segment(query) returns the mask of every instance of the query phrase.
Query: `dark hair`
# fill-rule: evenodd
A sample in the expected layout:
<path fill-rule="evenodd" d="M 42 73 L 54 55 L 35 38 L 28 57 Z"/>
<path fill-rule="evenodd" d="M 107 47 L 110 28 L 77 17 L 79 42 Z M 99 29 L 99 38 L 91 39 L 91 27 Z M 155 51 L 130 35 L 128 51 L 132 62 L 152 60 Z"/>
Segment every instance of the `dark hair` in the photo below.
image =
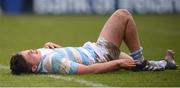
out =
<path fill-rule="evenodd" d="M 14 55 L 13 54 L 10 61 L 10 65 L 11 73 L 14 74 L 18 74 L 16 75 L 23 73 L 32 73 L 32 68 L 31 70 L 32 66 L 32 65 L 26 62 L 25 58 L 20 54 L 18 53 Z"/>

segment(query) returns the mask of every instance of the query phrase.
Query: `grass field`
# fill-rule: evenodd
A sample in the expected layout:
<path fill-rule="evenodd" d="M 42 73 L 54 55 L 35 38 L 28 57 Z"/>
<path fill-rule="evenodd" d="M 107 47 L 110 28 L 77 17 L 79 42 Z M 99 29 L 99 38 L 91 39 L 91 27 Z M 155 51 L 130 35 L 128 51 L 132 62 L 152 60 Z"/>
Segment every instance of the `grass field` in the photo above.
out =
<path fill-rule="evenodd" d="M 19 76 L 11 75 L 9 69 L 7 69 L 7 65 L 8 67 L 11 54 L 21 50 L 32 48 L 33 49 L 41 47 L 45 42 L 50 41 L 57 43 L 63 46 L 81 46 L 84 42 L 89 41 L 95 41 L 100 31 L 108 16 L 98 16 L 94 15 L 82 16 L 44 16 L 32 15 L 10 16 L 0 15 L 0 77 L 0 86 L 62 86 L 114 86 L 114 87 L 121 86 L 163 86 L 161 87 L 168 86 L 170 87 L 175 86 L 180 86 L 180 69 L 174 70 L 169 70 L 157 72 L 136 72 L 121 70 L 100 74 L 74 75 L 23 75 Z M 180 63 L 180 15 L 134 15 L 137 25 L 140 37 L 141 42 L 144 49 L 144 56 L 148 59 L 152 59 L 157 60 L 162 59 L 167 49 L 173 49 L 176 53 L 176 60 L 179 65 Z M 122 51 L 128 52 L 128 51 L 124 44 L 121 46 Z"/>

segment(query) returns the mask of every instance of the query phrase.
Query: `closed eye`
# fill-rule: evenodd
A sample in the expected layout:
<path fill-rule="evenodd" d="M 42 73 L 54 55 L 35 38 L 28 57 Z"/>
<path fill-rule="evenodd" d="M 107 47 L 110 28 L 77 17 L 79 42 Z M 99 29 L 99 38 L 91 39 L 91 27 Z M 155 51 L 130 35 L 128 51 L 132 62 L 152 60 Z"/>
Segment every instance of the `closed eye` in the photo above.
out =
<path fill-rule="evenodd" d="M 33 52 L 33 50 L 29 50 L 28 53 L 28 55 L 31 55 Z"/>

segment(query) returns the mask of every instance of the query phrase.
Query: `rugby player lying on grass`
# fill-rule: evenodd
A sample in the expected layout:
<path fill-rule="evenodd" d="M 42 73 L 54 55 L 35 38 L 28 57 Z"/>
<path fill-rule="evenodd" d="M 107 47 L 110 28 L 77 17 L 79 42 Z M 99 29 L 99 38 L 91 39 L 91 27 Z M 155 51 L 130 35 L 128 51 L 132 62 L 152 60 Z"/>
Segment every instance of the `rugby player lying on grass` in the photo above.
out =
<path fill-rule="evenodd" d="M 78 74 L 95 73 L 99 73 L 106 72 L 118 69 L 128 69 L 138 71 L 157 71 L 167 69 L 174 69 L 178 68 L 174 60 L 174 54 L 173 52 L 169 50 L 167 51 L 164 59 L 159 61 L 150 61 L 144 60 L 143 53 L 143 49 L 140 45 L 139 39 L 136 26 L 132 16 L 127 10 L 123 9 L 120 9 L 115 12 L 112 15 L 107 21 L 103 27 L 98 39 L 95 43 L 90 42 L 86 42 L 82 47 L 62 47 L 54 43 L 49 42 L 44 44 L 44 48 L 41 48 L 33 50 L 27 50 L 19 52 L 11 57 L 10 64 L 11 73 L 13 74 L 30 73 L 48 73 L 55 74 L 59 73 L 70 74 Z M 128 48 L 131 53 L 129 55 L 125 53 L 120 51 L 119 47 L 123 41 L 124 41 Z"/>

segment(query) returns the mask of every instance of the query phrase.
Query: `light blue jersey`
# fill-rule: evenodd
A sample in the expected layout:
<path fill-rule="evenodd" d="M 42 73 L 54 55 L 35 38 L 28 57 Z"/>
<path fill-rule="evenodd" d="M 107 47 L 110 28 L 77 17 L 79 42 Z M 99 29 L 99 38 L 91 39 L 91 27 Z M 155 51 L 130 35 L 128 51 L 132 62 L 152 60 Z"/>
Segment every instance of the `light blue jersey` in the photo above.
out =
<path fill-rule="evenodd" d="M 111 60 L 118 59 L 120 52 L 119 48 L 114 45 L 110 42 L 105 39 L 106 38 L 100 37 L 96 43 L 87 42 L 81 47 L 72 47 L 56 48 L 52 49 L 44 48 L 37 49 L 41 52 L 41 60 L 38 66 L 37 72 L 40 73 L 60 73 L 69 74 L 73 74 L 77 73 L 78 66 L 79 64 L 90 65 L 96 63 L 102 63 L 107 62 Z"/>
<path fill-rule="evenodd" d="M 53 48 L 55 49 L 42 48 L 38 49 L 41 53 L 41 60 L 39 64 L 38 69 L 37 68 L 38 73 L 58 73 L 73 74 L 77 73 L 78 65 L 79 64 L 89 65 L 92 64 L 96 63 L 96 60 L 97 56 L 94 51 L 91 47 L 65 47 L 63 48 Z"/>

